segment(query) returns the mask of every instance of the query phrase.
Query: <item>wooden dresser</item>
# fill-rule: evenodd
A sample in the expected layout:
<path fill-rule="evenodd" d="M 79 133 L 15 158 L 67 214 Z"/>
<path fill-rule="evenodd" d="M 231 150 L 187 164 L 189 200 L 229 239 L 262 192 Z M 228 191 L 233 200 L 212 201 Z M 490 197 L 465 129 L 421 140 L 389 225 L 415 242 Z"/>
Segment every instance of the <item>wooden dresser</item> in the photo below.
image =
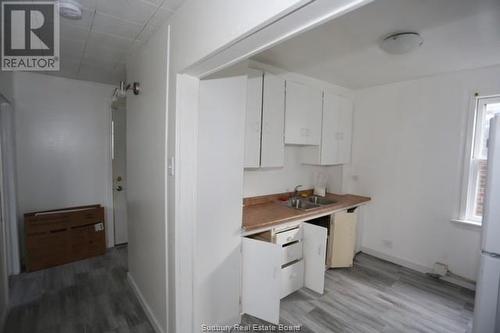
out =
<path fill-rule="evenodd" d="M 89 205 L 48 211 L 28 213 L 24 215 L 26 243 L 26 267 L 28 271 L 34 271 L 91 257 L 105 254 L 106 246 L 104 208 L 99 205 Z"/>

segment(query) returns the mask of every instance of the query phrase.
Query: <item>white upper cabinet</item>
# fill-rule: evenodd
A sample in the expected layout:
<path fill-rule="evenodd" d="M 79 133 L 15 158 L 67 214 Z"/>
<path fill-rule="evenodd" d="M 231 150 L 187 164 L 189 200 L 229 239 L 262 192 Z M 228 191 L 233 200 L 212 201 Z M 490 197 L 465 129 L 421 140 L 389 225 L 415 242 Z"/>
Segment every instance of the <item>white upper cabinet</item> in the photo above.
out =
<path fill-rule="evenodd" d="M 244 166 L 247 168 L 256 168 L 260 167 L 260 147 L 261 143 L 262 99 L 263 76 L 263 72 L 258 70 L 249 69 L 247 72 L 247 98 L 246 109 L 245 132 Z"/>
<path fill-rule="evenodd" d="M 244 168 L 273 167 L 282 167 L 284 164 L 284 142 L 283 138 L 284 126 L 285 98 L 285 81 L 278 76 L 253 69 L 249 69 L 248 72 L 245 139 L 245 153 Z"/>
<path fill-rule="evenodd" d="M 320 145 L 321 141 L 322 103 L 322 92 L 321 90 L 291 81 L 286 81 L 286 105 L 285 128 L 285 144 L 310 145 Z"/>
<path fill-rule="evenodd" d="M 284 164 L 284 133 L 285 111 L 285 81 L 277 76 L 268 73 L 264 73 L 263 97 L 262 108 L 262 132 L 261 155 L 261 167 L 282 167 Z"/>
<path fill-rule="evenodd" d="M 352 121 L 353 111 L 352 101 L 345 97 L 331 94 L 325 92 L 323 99 L 322 123 L 321 136 L 321 144 L 317 147 L 304 147 L 302 150 L 302 161 L 307 164 L 326 165 L 346 164 L 350 162 L 351 154 Z"/>

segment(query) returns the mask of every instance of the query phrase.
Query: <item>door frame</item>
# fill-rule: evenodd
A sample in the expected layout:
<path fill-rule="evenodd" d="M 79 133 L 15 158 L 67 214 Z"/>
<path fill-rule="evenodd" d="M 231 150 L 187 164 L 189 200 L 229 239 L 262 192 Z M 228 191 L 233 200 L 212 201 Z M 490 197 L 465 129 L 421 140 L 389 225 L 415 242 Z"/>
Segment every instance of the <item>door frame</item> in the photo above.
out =
<path fill-rule="evenodd" d="M 192 208 L 197 207 L 197 155 L 196 157 L 198 134 L 198 100 L 192 96 L 199 96 L 199 80 L 211 74 L 243 61 L 260 52 L 371 2 L 373 0 L 362 0 L 346 1 L 343 5 L 336 1 L 326 0 L 318 0 L 310 2 L 299 8 L 275 18 L 272 22 L 264 23 L 248 34 L 240 36 L 236 41 L 227 44 L 206 57 L 178 71 L 172 73 L 176 85 L 175 124 L 175 151 L 167 153 L 165 174 L 169 174 L 169 164 L 172 158 L 169 154 L 175 156 L 174 171 L 175 186 L 174 191 L 174 221 L 169 221 L 170 229 L 174 229 L 174 235 L 167 236 L 167 269 L 174 272 L 174 283 L 167 288 L 169 295 L 176 295 L 172 298 L 167 298 L 170 310 L 169 317 L 174 316 L 169 321 L 170 327 L 176 332 L 196 332 L 197 328 L 193 326 L 194 321 L 195 297 L 193 289 L 196 271 L 194 264 L 196 229 L 196 211 Z M 168 207 L 168 196 L 166 196 L 165 206 Z M 168 246 L 172 246 L 170 253 L 170 261 Z"/>
<path fill-rule="evenodd" d="M 9 304 L 9 296 L 8 273 L 7 241 L 6 226 L 6 222 L 4 213 L 5 211 L 5 207 L 3 183 L 3 169 L 2 165 L 3 159 L 3 150 L 0 144 L 0 218 L 2 222 L 0 225 L 0 237 L 3 238 L 3 242 L 0 243 L 1 246 L 0 251 L 1 258 L 0 259 L 0 264 L 3 264 L 3 268 L 4 274 L 3 278 L 4 282 L 4 285 L 0 287 L 5 290 L 5 299 L 0 301 L 1 302 L 5 302 L 5 308 L 3 312 L 0 312 L 0 327 L 3 327 L 6 316 L 8 312 Z M 0 94 L 0 101 L 2 97 Z"/>

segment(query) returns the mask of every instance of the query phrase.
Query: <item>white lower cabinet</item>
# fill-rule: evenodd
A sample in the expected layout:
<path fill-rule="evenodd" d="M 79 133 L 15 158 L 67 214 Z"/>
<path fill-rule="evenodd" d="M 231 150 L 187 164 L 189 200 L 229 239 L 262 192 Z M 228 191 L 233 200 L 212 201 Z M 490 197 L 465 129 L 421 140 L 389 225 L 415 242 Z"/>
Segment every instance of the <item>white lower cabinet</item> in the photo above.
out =
<path fill-rule="evenodd" d="M 242 259 L 242 312 L 275 324 L 279 324 L 280 299 L 304 287 L 308 288 L 318 293 L 324 293 L 324 281 L 327 238 L 327 229 L 322 227 L 304 222 L 297 227 L 282 231 L 274 230 L 243 238 Z"/>
<path fill-rule="evenodd" d="M 281 292 L 280 294 L 280 298 L 283 298 L 294 292 L 298 290 L 304 286 L 304 261 L 301 259 L 281 269 L 281 283 L 280 288 Z"/>

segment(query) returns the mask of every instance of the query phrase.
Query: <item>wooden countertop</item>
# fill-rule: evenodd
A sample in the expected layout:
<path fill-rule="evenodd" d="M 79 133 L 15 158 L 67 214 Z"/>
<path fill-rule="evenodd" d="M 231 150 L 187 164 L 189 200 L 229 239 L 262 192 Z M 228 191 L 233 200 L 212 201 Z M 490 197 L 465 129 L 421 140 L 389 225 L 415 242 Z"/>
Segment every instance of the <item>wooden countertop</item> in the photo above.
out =
<path fill-rule="evenodd" d="M 246 198 L 244 202 L 243 213 L 243 220 L 242 227 L 244 234 L 252 231 L 261 230 L 285 223 L 297 221 L 302 221 L 306 218 L 311 217 L 317 217 L 327 215 L 364 204 L 370 201 L 370 197 L 359 196 L 348 194 L 342 195 L 327 193 L 326 198 L 336 201 L 336 203 L 330 205 L 326 205 L 306 211 L 286 207 L 284 202 L 279 201 L 279 197 L 285 196 L 286 194 L 273 195 L 251 198 Z"/>

